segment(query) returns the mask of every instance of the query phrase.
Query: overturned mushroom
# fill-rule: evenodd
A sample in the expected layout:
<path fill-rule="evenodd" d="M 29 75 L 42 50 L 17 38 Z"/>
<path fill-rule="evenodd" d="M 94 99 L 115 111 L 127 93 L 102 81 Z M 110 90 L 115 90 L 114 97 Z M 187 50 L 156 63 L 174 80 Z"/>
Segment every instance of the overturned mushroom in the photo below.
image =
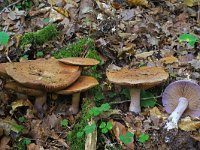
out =
<path fill-rule="evenodd" d="M 14 80 L 27 87 L 37 89 L 42 89 L 46 91 L 56 91 L 61 90 L 67 87 L 75 81 L 77 80 L 77 79 L 80 75 L 81 71 L 79 67 L 78 66 L 66 65 L 54 59 L 49 59 L 47 60 L 33 60 L 25 62 L 21 62 L 13 63 L 8 64 L 5 69 L 6 69 L 7 74 L 13 78 Z"/>
<path fill-rule="evenodd" d="M 84 66 L 93 66 L 99 64 L 99 61 L 95 60 L 97 59 L 88 58 L 74 57 L 69 57 L 67 58 L 59 59 L 59 61 L 64 63 L 67 64 L 73 65 Z"/>
<path fill-rule="evenodd" d="M 42 111 L 46 101 L 46 92 L 40 90 L 34 89 L 32 89 L 25 87 L 22 85 L 14 81 L 6 83 L 4 87 L 6 88 L 4 89 L 12 90 L 18 93 L 23 94 L 26 96 L 28 95 L 29 96 L 34 96 L 36 97 L 35 102 L 35 107 L 38 111 Z"/>
<path fill-rule="evenodd" d="M 88 76 L 80 76 L 77 81 L 67 88 L 67 89 L 56 92 L 58 94 L 64 95 L 68 95 L 73 94 L 72 97 L 72 105 L 70 107 L 69 111 L 73 114 L 74 114 L 78 113 L 79 109 L 80 93 L 81 92 L 86 91 L 86 90 L 91 88 L 99 84 L 97 80 L 95 78 Z"/>
<path fill-rule="evenodd" d="M 129 87 L 131 99 L 129 110 L 130 111 L 137 113 L 141 112 L 140 101 L 140 90 L 143 89 L 147 89 L 155 86 L 159 84 L 168 79 L 169 74 L 165 72 L 162 68 L 158 67 L 142 67 L 138 69 L 129 69 L 125 68 L 118 70 L 108 70 L 106 73 L 108 80 L 113 83 Z"/>
<path fill-rule="evenodd" d="M 200 115 L 200 86 L 197 84 L 191 81 L 187 80 L 180 80 L 172 83 L 167 86 L 163 93 L 162 100 L 162 102 L 167 112 L 172 114 L 168 117 L 168 120 L 165 126 L 166 129 L 168 130 L 176 128 L 178 128 L 178 122 L 183 113 L 186 117 L 188 115 L 192 117 L 199 117 Z"/>

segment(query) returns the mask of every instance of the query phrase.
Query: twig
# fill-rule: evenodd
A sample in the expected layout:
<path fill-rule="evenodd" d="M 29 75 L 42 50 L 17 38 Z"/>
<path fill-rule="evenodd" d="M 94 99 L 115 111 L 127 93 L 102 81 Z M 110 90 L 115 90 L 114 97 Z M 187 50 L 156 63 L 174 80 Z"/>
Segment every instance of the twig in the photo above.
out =
<path fill-rule="evenodd" d="M 17 4 L 18 3 L 22 1 L 23 0 L 19 0 L 15 2 L 10 4 L 2 9 L 0 12 L 0 15 L 7 9 L 12 6 Z"/>
<path fill-rule="evenodd" d="M 112 105 L 115 104 L 120 104 L 130 102 L 132 100 L 123 100 L 125 101 L 113 102 L 108 103 Z M 163 96 L 161 95 L 153 97 L 141 98 L 141 100 L 146 100 L 154 98 L 159 98 Z"/>

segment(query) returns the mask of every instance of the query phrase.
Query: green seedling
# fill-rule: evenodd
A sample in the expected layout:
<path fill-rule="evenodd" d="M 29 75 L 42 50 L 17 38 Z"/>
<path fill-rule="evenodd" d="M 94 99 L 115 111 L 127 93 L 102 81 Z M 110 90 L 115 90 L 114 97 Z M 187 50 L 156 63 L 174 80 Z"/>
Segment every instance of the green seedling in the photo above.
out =
<path fill-rule="evenodd" d="M 180 43 L 181 42 L 188 42 L 190 46 L 194 47 L 194 45 L 198 40 L 199 39 L 195 36 L 191 34 L 183 33 L 185 34 L 181 34 L 178 39 Z"/>
<path fill-rule="evenodd" d="M 31 0 L 23 0 L 23 1 L 17 4 L 16 7 L 21 10 L 28 10 L 32 7 L 32 3 L 33 4 Z"/>
<path fill-rule="evenodd" d="M 124 135 L 120 135 L 119 138 L 124 144 L 127 144 L 133 141 L 134 134 L 130 132 L 128 132 Z"/>
<path fill-rule="evenodd" d="M 84 127 L 83 131 L 77 133 L 77 137 L 80 138 L 84 135 L 85 132 L 86 135 L 91 133 L 94 132 L 95 128 L 96 130 L 96 124 L 93 123 L 93 124 L 85 126 L 85 129 Z"/>
<path fill-rule="evenodd" d="M 108 123 L 104 122 L 101 122 L 100 126 L 98 127 L 100 128 L 102 133 L 106 133 L 113 128 L 112 123 L 113 122 L 106 122 Z"/>
<path fill-rule="evenodd" d="M 36 53 L 36 56 L 39 57 L 43 57 L 44 55 L 44 53 L 40 51 Z"/>
<path fill-rule="evenodd" d="M 22 123 L 26 122 L 26 118 L 24 117 L 19 117 L 18 120 L 21 124 Z"/>
<path fill-rule="evenodd" d="M 61 128 L 62 127 L 64 128 L 67 127 L 69 122 L 68 121 L 67 119 L 64 119 L 60 121 Z"/>
<path fill-rule="evenodd" d="M 93 117 L 97 116 L 103 112 L 110 110 L 110 105 L 108 103 L 104 103 L 106 104 L 103 104 L 99 107 L 94 107 L 89 110 L 89 114 L 92 116 L 95 116 Z"/>
<path fill-rule="evenodd" d="M 0 45 L 7 45 L 9 40 L 9 37 L 8 33 L 4 32 L 0 32 Z"/>
<path fill-rule="evenodd" d="M 141 90 L 141 95 L 140 93 L 141 99 L 141 106 L 144 107 L 154 107 L 156 105 L 156 101 L 157 101 L 154 95 L 151 93 L 144 90 Z"/>
<path fill-rule="evenodd" d="M 139 137 L 138 141 L 141 143 L 144 143 L 149 140 L 149 135 L 147 134 L 141 134 Z"/>
<path fill-rule="evenodd" d="M 27 145 L 31 144 L 31 140 L 28 138 L 22 138 L 18 140 L 16 144 L 16 148 L 19 150 L 26 150 L 27 148 L 26 149 Z M 15 148 L 14 147 L 14 149 L 15 149 Z"/>

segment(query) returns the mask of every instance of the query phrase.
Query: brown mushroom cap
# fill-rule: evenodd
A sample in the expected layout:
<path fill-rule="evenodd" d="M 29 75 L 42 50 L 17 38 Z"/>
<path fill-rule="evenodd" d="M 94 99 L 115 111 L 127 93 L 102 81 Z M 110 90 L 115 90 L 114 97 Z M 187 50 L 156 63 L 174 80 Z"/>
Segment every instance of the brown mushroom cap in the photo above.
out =
<path fill-rule="evenodd" d="M 55 59 L 49 59 L 47 60 L 33 60 L 25 62 L 12 63 L 7 65 L 6 67 L 6 71 L 9 76 L 10 76 L 15 80 L 24 86 L 31 88 L 37 89 L 43 89 L 47 91 L 53 91 L 60 90 L 65 88 L 74 82 L 80 75 L 81 71 L 79 67 L 77 66 L 66 65 L 62 63 L 61 63 Z"/>
<path fill-rule="evenodd" d="M 7 77 L 9 77 L 5 69 L 7 64 L 9 63 L 0 63 L 0 76 Z"/>
<path fill-rule="evenodd" d="M 130 69 L 124 68 L 120 70 L 107 71 L 106 73 L 107 77 L 110 82 L 115 83 L 121 85 L 133 87 L 143 89 L 147 89 L 157 85 L 161 83 L 166 80 L 169 76 L 167 72 L 165 72 L 162 68 L 158 67 L 142 67 L 138 69 Z"/>
<path fill-rule="evenodd" d="M 75 93 L 83 91 L 87 91 L 86 90 L 95 86 L 99 84 L 97 80 L 95 78 L 88 76 L 80 76 L 77 81 L 67 88 L 67 89 L 56 92 L 57 94 L 66 95 Z"/>
<path fill-rule="evenodd" d="M 6 83 L 4 87 L 6 88 L 4 89 L 7 89 L 12 90 L 16 92 L 26 94 L 24 95 L 35 96 L 39 96 L 44 94 L 44 92 L 40 90 L 32 89 L 25 87 L 22 85 L 14 81 Z"/>
<path fill-rule="evenodd" d="M 59 59 L 59 61 L 64 63 L 67 64 L 73 65 L 86 66 L 91 66 L 99 64 L 99 61 L 95 60 L 97 59 L 88 58 L 74 57 L 69 57 L 67 58 Z"/>

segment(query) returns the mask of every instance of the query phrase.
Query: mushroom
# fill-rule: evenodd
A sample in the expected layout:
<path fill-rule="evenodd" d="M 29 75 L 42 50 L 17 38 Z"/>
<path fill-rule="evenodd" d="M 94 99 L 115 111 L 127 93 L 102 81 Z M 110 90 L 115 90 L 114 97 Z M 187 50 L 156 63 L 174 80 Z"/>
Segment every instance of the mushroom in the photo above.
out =
<path fill-rule="evenodd" d="M 42 106 L 47 103 L 46 102 L 46 96 L 47 92 L 49 92 L 61 90 L 67 87 L 73 83 L 80 76 L 81 70 L 78 66 L 67 65 L 62 63 L 55 59 L 50 59 L 46 60 L 34 60 L 23 62 L 12 63 L 7 65 L 5 69 L 8 75 L 12 77 L 12 78 L 23 86 L 32 89 L 38 89 L 43 91 L 42 95 L 36 98 L 35 102 L 35 106 L 38 111 L 42 111 Z"/>
<path fill-rule="evenodd" d="M 69 57 L 67 58 L 59 59 L 59 61 L 64 63 L 67 64 L 73 65 L 84 66 L 93 66 L 99 64 L 99 61 L 95 60 L 97 59 L 88 58 L 74 57 Z"/>
<path fill-rule="evenodd" d="M 79 109 L 80 96 L 80 92 L 86 91 L 86 90 L 91 88 L 99 84 L 97 80 L 95 78 L 88 76 L 80 76 L 77 81 L 67 88 L 67 89 L 56 92 L 58 94 L 64 95 L 68 95 L 73 94 L 72 97 L 72 105 L 70 107 L 69 111 L 73 114 L 74 114 L 78 113 Z"/>
<path fill-rule="evenodd" d="M 8 73 L 7 75 L 6 69 L 5 69 L 8 63 L 0 63 L 0 76 L 7 78 L 9 78 Z"/>
<path fill-rule="evenodd" d="M 23 86 L 20 84 L 14 81 L 13 81 L 6 83 L 4 87 L 6 88 L 4 89 L 12 90 L 18 93 L 23 94 L 26 96 L 25 98 L 27 98 L 27 95 L 31 96 L 35 96 L 36 97 L 35 101 L 35 105 L 34 103 L 36 109 L 39 111 L 43 111 L 43 106 L 45 105 L 46 99 L 46 92 L 40 90 L 28 88 Z"/>
<path fill-rule="evenodd" d="M 140 90 L 143 89 L 147 89 L 155 86 L 159 84 L 168 79 L 169 74 L 165 72 L 162 68 L 158 67 L 142 67 L 138 69 L 129 69 L 125 68 L 118 70 L 108 70 L 106 73 L 108 80 L 113 83 L 129 87 L 131 99 L 130 108 L 129 106 L 129 111 L 137 113 L 139 113 L 141 112 L 140 101 Z"/>
<path fill-rule="evenodd" d="M 176 128 L 178 128 L 178 122 L 183 113 L 186 117 L 188 115 L 192 117 L 199 117 L 200 115 L 200 86 L 197 84 L 191 81 L 187 80 L 178 80 L 180 81 L 176 81 L 168 85 L 164 91 L 162 97 L 162 102 L 163 104 L 165 109 L 170 115 L 168 118 L 168 120 L 164 128 L 165 128 L 168 130 Z"/>
<path fill-rule="evenodd" d="M 56 91 L 61 90 L 67 87 L 75 81 L 76 81 L 79 76 L 80 76 L 81 70 L 78 66 L 66 65 L 62 63 L 55 59 L 49 59 L 47 60 L 33 60 L 25 62 L 21 62 L 13 63 L 8 64 L 5 69 L 6 69 L 7 74 L 13 78 L 16 81 L 24 86 L 35 89 L 42 89 L 46 91 Z"/>

